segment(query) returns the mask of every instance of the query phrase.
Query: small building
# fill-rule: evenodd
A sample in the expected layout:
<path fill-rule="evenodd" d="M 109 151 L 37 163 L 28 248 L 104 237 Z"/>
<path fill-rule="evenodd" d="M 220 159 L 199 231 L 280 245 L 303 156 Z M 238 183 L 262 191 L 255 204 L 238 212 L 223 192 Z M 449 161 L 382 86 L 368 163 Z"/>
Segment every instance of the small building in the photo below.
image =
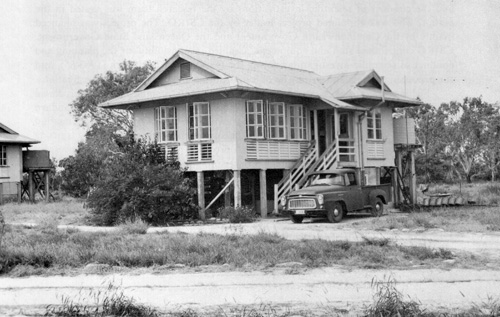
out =
<path fill-rule="evenodd" d="M 391 170 L 395 167 L 394 109 L 418 105 L 422 102 L 393 92 L 378 73 L 373 70 L 322 76 L 310 71 L 188 50 L 179 50 L 132 92 L 103 103 L 102 107 L 110 109 L 127 109 L 133 111 L 135 136 L 157 140 L 164 147 L 167 159 L 176 159 L 191 172 L 197 173 L 198 187 L 198 199 L 201 210 L 205 208 L 205 177 L 207 173 L 225 173 L 226 182 L 235 187 L 232 202 L 235 206 L 252 205 L 264 216 L 268 211 L 277 209 L 281 197 L 304 182 L 306 174 L 312 171 L 331 168 L 356 167 L 365 171 L 366 182 L 374 184 L 394 180 Z"/>
<path fill-rule="evenodd" d="M 27 148 L 34 144 L 40 143 L 40 141 L 21 135 L 1 123 L 0 124 L 0 203 L 5 199 L 21 200 L 22 188 L 21 186 L 23 178 L 23 148 Z"/>

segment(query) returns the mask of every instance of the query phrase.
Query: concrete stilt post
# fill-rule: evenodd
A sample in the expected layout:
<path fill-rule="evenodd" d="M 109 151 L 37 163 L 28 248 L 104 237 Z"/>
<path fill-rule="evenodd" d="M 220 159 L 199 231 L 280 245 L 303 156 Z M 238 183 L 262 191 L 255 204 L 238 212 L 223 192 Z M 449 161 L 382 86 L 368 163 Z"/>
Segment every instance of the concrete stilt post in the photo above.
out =
<path fill-rule="evenodd" d="M 266 170 L 262 168 L 259 172 L 260 192 L 260 206 L 261 216 L 262 218 L 266 218 L 268 213 L 267 206 L 267 189 Z"/>
<path fill-rule="evenodd" d="M 241 199 L 241 170 L 234 170 L 234 208 L 241 207 L 242 200 Z"/>
<path fill-rule="evenodd" d="M 205 202 L 204 181 L 204 175 L 203 171 L 198 171 L 197 174 L 197 180 L 198 200 L 198 204 L 200 209 L 199 212 L 199 216 L 200 220 L 205 220 Z"/>

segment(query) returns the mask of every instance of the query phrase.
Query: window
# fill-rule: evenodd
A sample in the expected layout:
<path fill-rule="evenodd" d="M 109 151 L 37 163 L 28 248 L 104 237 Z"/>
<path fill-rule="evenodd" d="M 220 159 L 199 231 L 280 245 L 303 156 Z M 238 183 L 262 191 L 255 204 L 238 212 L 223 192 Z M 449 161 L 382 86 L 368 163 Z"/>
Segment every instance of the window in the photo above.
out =
<path fill-rule="evenodd" d="M 268 121 L 269 133 L 269 138 L 274 139 L 285 139 L 285 107 L 284 103 L 279 103 L 275 102 L 273 103 L 269 103 Z"/>
<path fill-rule="evenodd" d="M 182 79 L 191 78 L 190 66 L 191 64 L 187 62 L 185 63 L 181 63 L 180 66 L 180 78 Z"/>
<path fill-rule="evenodd" d="M 382 140 L 381 116 L 380 112 L 368 112 L 367 118 L 368 138 L 368 139 L 377 140 Z"/>
<path fill-rule="evenodd" d="M 263 119 L 264 115 L 263 106 L 263 100 L 257 101 L 246 101 L 247 125 L 247 138 L 264 138 L 264 124 Z"/>
<path fill-rule="evenodd" d="M 0 166 L 7 166 L 7 153 L 6 146 L 2 145 L 0 147 Z"/>
<path fill-rule="evenodd" d="M 163 106 L 161 107 L 155 108 L 155 132 L 156 138 L 158 142 L 172 142 L 177 141 L 177 115 L 175 106 Z"/>
<path fill-rule="evenodd" d="M 206 140 L 211 139 L 211 128 L 210 107 L 208 102 L 196 102 L 189 106 L 189 140 Z"/>
<path fill-rule="evenodd" d="M 289 108 L 290 132 L 290 139 L 295 140 L 304 140 L 307 138 L 306 131 L 306 115 L 304 107 L 301 105 L 290 105 Z"/>

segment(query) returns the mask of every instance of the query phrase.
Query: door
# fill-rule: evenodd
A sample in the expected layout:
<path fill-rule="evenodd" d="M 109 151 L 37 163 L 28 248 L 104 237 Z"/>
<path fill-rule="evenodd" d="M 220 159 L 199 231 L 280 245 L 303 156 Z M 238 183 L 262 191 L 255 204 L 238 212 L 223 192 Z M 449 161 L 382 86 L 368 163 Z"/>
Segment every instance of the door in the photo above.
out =
<path fill-rule="evenodd" d="M 351 138 L 352 134 L 351 114 L 349 113 L 343 112 L 345 113 L 339 113 L 339 138 L 342 139 L 349 139 Z"/>

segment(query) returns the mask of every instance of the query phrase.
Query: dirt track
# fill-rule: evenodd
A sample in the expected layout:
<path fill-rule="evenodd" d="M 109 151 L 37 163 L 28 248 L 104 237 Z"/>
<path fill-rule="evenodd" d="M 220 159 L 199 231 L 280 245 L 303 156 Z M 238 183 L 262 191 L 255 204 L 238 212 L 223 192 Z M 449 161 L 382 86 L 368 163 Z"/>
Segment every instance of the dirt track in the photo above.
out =
<path fill-rule="evenodd" d="M 387 238 L 400 244 L 452 249 L 456 252 L 465 251 L 492 257 L 490 263 L 491 270 L 426 270 L 418 269 L 401 271 L 397 270 L 355 270 L 349 271 L 344 268 L 327 268 L 310 270 L 290 267 L 262 272 L 175 273 L 156 275 L 110 275 L 106 276 L 86 275 L 71 277 L 60 277 L 0 278 L 0 314 L 11 313 L 22 309 L 41 309 L 49 304 L 59 304 L 61 295 L 76 296 L 80 291 L 105 287 L 112 279 L 115 285 L 121 285 L 127 294 L 142 302 L 164 309 L 187 308 L 205 309 L 216 306 L 272 304 L 278 306 L 310 308 L 319 311 L 331 306 L 355 311 L 372 300 L 374 290 L 371 284 L 372 280 L 385 281 L 390 278 L 397 280 L 397 289 L 430 307 L 467 307 L 486 301 L 488 297 L 500 298 L 500 235 L 449 233 L 440 231 L 422 232 L 376 231 L 341 229 L 334 225 L 320 222 L 296 224 L 286 221 L 266 220 L 258 223 L 242 225 L 220 225 L 164 228 L 150 228 L 151 233 L 159 231 L 194 233 L 200 232 L 226 234 L 255 234 L 261 232 L 275 233 L 289 239 L 318 239 L 360 241 L 363 237 L 376 238 Z M 98 230 L 113 230 L 104 228 Z"/>

